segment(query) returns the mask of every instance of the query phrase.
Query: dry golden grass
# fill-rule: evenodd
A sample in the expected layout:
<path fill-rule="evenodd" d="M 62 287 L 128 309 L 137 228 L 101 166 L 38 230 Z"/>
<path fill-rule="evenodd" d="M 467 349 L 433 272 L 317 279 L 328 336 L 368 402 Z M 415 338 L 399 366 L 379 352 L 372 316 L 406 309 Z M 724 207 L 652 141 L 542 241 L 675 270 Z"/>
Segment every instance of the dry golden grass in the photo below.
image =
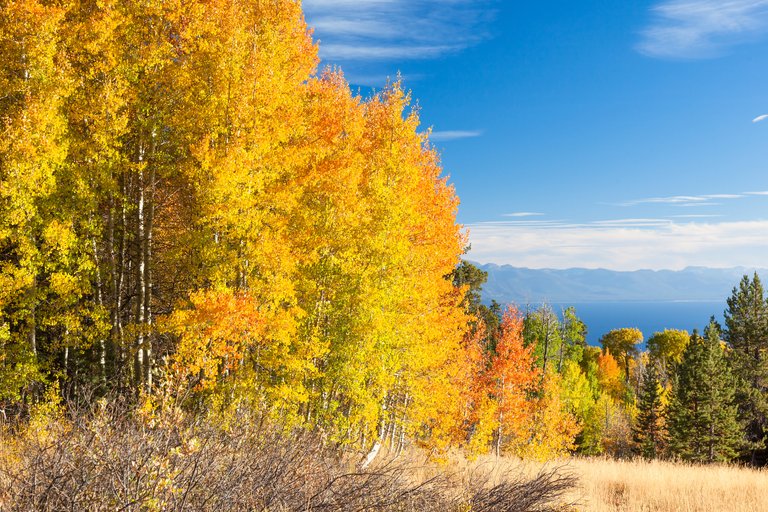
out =
<path fill-rule="evenodd" d="M 571 458 L 545 464 L 522 461 L 510 458 L 486 456 L 470 462 L 458 456 L 449 464 L 463 472 L 480 471 L 489 475 L 492 484 L 513 474 L 530 477 L 543 469 L 557 469 L 559 473 L 572 475 L 578 478 L 578 487 L 559 499 L 564 511 L 587 512 L 768 512 L 768 471 L 735 466 L 714 465 L 706 466 L 667 462 L 638 460 L 626 461 L 603 458 Z"/>
<path fill-rule="evenodd" d="M 734 466 L 702 466 L 656 461 L 622 461 L 606 459 L 572 459 L 569 464 L 580 480 L 583 497 L 581 509 L 592 512 L 709 512 L 713 511 L 734 512 L 768 512 L 768 472 Z"/>
<path fill-rule="evenodd" d="M 768 512 L 768 471 L 721 465 L 704 466 L 670 462 L 637 460 L 625 461 L 600 458 L 575 458 L 547 464 L 549 468 L 556 466 L 563 472 L 575 475 L 579 481 L 578 488 L 566 495 L 563 505 L 565 510 L 594 512 Z M 502 475 L 515 470 L 528 475 L 534 474 L 542 468 L 541 464 L 526 463 L 507 458 L 482 457 L 474 462 L 460 462 L 470 471 L 472 467 L 493 468 L 493 472 Z"/>

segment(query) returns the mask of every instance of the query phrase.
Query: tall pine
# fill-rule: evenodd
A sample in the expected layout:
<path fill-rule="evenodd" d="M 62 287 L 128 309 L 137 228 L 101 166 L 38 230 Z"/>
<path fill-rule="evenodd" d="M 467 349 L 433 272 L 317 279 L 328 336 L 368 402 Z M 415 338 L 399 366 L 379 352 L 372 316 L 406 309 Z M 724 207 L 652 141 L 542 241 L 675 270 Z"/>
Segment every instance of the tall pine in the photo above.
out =
<path fill-rule="evenodd" d="M 658 369 L 655 363 L 651 362 L 647 366 L 643 376 L 642 384 L 639 395 L 638 406 L 639 411 L 636 424 L 633 430 L 633 439 L 636 445 L 636 451 L 644 457 L 651 459 L 660 456 L 664 451 L 667 440 L 666 413 L 663 397 L 664 392 L 660 382 Z"/>
<path fill-rule="evenodd" d="M 669 414 L 670 454 L 685 460 L 699 462 L 717 462 L 733 460 L 742 444 L 742 434 L 737 418 L 734 380 L 721 343 L 719 326 L 712 318 L 703 338 L 695 331 L 681 361 L 674 379 L 673 393 Z"/>
<path fill-rule="evenodd" d="M 737 399 L 739 410 L 739 416 L 746 430 L 748 455 L 753 464 L 766 463 L 766 437 L 768 433 L 768 306 L 765 299 L 763 287 L 756 272 L 751 280 L 745 274 L 737 288 L 733 289 L 732 295 L 727 301 L 728 307 L 724 314 L 726 323 L 725 339 L 731 350 L 731 361 L 737 380 Z"/>

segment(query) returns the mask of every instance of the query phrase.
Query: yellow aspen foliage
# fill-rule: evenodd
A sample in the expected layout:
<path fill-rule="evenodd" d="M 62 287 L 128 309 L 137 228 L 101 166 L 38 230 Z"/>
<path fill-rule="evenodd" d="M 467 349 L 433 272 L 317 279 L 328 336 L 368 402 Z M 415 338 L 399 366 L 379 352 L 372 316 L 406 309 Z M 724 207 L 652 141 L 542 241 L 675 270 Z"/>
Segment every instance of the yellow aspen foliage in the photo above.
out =
<path fill-rule="evenodd" d="M 580 425 L 576 417 L 568 410 L 568 406 L 561 397 L 561 377 L 556 374 L 547 374 L 542 383 L 539 397 L 533 400 L 532 407 L 533 412 L 531 421 L 526 424 L 527 435 L 515 437 L 509 448 L 511 452 L 522 458 L 545 461 L 564 456 L 576 448 L 575 439 L 580 430 Z"/>
<path fill-rule="evenodd" d="M 66 232 L 66 226 L 58 222 L 59 212 L 53 199 L 57 190 L 57 180 L 65 168 L 68 145 L 65 120 L 61 113 L 62 99 L 69 88 L 68 71 L 62 59 L 60 26 L 66 10 L 58 5 L 34 0 L 0 1 L 0 134 L 0 284 L 0 401 L 18 399 L 23 389 L 40 376 L 40 350 L 50 336 L 58 334 L 53 318 L 61 304 L 56 297 L 59 292 L 67 296 L 81 286 L 67 268 L 68 247 L 57 247 L 46 235 L 57 229 Z M 54 291 L 46 285 L 51 273 L 55 276 Z"/>
<path fill-rule="evenodd" d="M 321 429 L 333 441 L 363 445 L 414 438 L 439 451 L 465 439 L 465 423 L 488 423 L 494 397 L 471 387 L 464 358 L 474 357 L 473 376 L 488 366 L 482 351 L 469 356 L 463 341 L 469 321 L 462 305 L 465 293 L 448 279 L 468 241 L 456 221 L 457 199 L 407 93 L 398 82 L 366 100 L 352 93 L 340 70 L 328 70 L 317 76 L 318 51 L 297 1 L 178 0 L 169 2 L 76 0 L 52 4 L 30 0 L 0 0 L 0 85 L 9 95 L 0 102 L 4 137 L 0 143 L 0 241 L 14 256 L 0 260 L 0 394 L 19 397 L 18 374 L 28 383 L 39 351 L 61 375 L 150 397 L 162 370 L 176 393 L 190 387 L 211 404 L 233 403 L 235 392 L 259 410 Z M 480 406 L 470 413 L 465 404 L 469 392 Z"/>

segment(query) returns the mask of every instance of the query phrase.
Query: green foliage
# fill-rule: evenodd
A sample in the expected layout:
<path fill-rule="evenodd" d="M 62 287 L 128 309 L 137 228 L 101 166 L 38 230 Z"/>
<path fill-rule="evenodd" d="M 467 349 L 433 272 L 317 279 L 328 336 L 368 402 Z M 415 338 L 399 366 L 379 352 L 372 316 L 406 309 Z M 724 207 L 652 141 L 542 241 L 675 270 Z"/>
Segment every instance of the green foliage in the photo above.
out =
<path fill-rule="evenodd" d="M 710 462 L 731 461 L 737 454 L 742 442 L 743 435 L 737 421 L 734 380 L 721 343 L 719 326 L 712 320 L 702 339 L 695 331 L 684 353 L 675 379 L 669 413 L 670 454 L 685 460 L 700 462 Z"/>
<path fill-rule="evenodd" d="M 757 454 L 757 450 L 765 450 L 768 433 L 768 309 L 762 284 L 756 272 L 752 279 L 745 275 L 727 300 L 728 307 L 725 312 L 726 329 L 724 337 L 729 347 L 733 370 L 737 378 L 737 390 L 736 397 L 739 408 L 739 417 L 746 430 L 747 446 L 753 463 Z"/>
<path fill-rule="evenodd" d="M 526 346 L 534 346 L 534 353 L 537 363 L 545 374 L 548 370 L 558 370 L 560 355 L 564 353 L 561 325 L 557 315 L 549 305 L 545 304 L 537 309 L 526 314 L 524 324 L 524 334 Z"/>
<path fill-rule="evenodd" d="M 564 361 L 573 361 L 579 364 L 582 360 L 587 346 L 586 340 L 587 334 L 587 325 L 577 316 L 575 307 L 571 306 L 564 309 L 562 315 L 561 330 L 562 346 L 559 361 L 559 371 L 561 371 Z"/>
<path fill-rule="evenodd" d="M 633 439 L 636 445 L 636 450 L 644 457 L 649 459 L 656 458 L 664 453 L 667 438 L 666 425 L 666 408 L 664 404 L 664 391 L 659 380 L 656 364 L 650 363 L 646 368 L 643 376 L 641 388 L 638 399 L 638 415 L 633 430 Z"/>
<path fill-rule="evenodd" d="M 451 279 L 455 287 L 468 287 L 464 300 L 465 306 L 470 314 L 477 314 L 481 305 L 481 295 L 482 287 L 487 281 L 488 273 L 479 268 L 466 260 L 462 260 L 460 264 L 455 268 L 451 275 Z"/>

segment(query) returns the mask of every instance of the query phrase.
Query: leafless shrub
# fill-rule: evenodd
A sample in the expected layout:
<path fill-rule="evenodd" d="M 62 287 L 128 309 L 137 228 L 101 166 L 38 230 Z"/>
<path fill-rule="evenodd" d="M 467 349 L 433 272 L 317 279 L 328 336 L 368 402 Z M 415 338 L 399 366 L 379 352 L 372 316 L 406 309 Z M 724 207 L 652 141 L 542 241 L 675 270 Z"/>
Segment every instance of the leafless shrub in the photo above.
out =
<path fill-rule="evenodd" d="M 520 473 L 509 470 L 496 479 L 501 481 L 495 485 L 478 485 L 476 481 L 472 483 L 473 490 L 470 502 L 472 512 L 522 512 L 533 511 L 538 512 L 557 511 L 569 507 L 559 502 L 563 496 L 577 485 L 577 477 L 561 468 L 554 467 L 541 469 L 533 478 L 526 477 Z"/>
<path fill-rule="evenodd" d="M 4 447 L 0 441 L 0 510 L 15 511 L 185 510 L 206 511 L 250 510 L 275 511 L 534 511 L 557 510 L 559 497 L 573 485 L 573 478 L 555 471 L 543 472 L 530 481 L 516 476 L 492 485 L 481 475 L 466 476 L 435 466 L 412 465 L 406 460 L 384 461 L 361 472 L 355 466 L 360 454 L 349 454 L 322 443 L 318 435 L 303 430 L 287 434 L 281 429 L 244 419 L 229 429 L 192 417 L 142 419 L 125 403 L 103 403 L 89 411 L 76 411 L 68 421 L 54 422 L 38 435 L 16 436 Z"/>

